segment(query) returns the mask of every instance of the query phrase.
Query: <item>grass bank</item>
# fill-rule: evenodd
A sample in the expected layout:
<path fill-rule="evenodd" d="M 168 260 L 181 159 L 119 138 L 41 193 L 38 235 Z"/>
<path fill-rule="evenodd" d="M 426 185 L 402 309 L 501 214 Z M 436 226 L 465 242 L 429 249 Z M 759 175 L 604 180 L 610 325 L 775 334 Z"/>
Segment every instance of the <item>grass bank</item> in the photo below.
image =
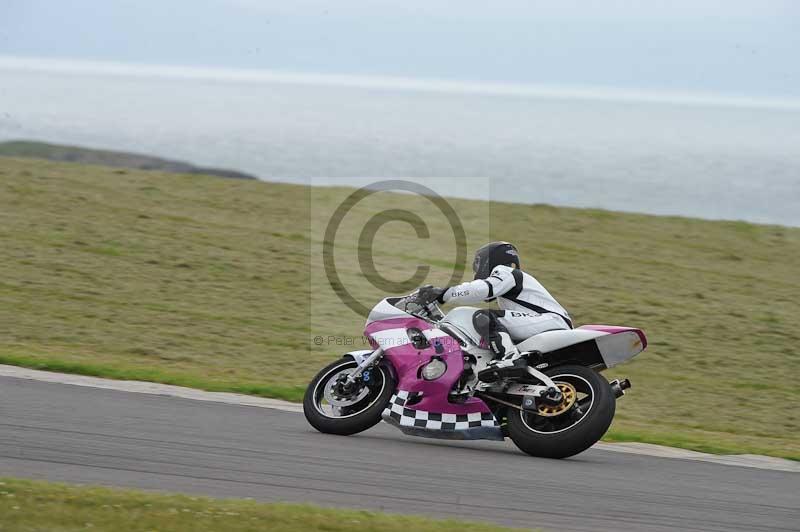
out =
<path fill-rule="evenodd" d="M 477 532 L 513 530 L 493 525 L 468 523 L 450 520 L 439 520 L 362 511 L 326 509 L 309 505 L 259 503 L 248 500 L 216 499 L 94 487 L 72 486 L 62 484 L 12 479 L 0 479 L 0 530 L 65 532 L 83 530 L 118 532 L 155 531 L 165 532 L 232 531 L 312 532 L 316 531 L 335 532 L 364 531 Z"/>
<path fill-rule="evenodd" d="M 325 224 L 350 189 L 318 188 L 8 158 L 0 160 L 0 362 L 118 378 L 132 378 L 297 400 L 314 371 L 358 343 L 364 320 L 343 306 L 330 287 L 320 261 Z M 522 251 L 526 264 L 571 312 L 578 323 L 608 323 L 641 326 L 650 338 L 650 348 L 636 360 L 610 373 L 631 377 L 634 387 L 620 405 L 609 438 L 662 443 L 715 452 L 749 452 L 800 459 L 800 415 L 795 408 L 800 395 L 794 376 L 800 372 L 800 268 L 800 229 L 566 208 L 451 200 L 463 223 L 470 251 L 489 238 L 514 240 Z M 404 280 L 421 265 L 431 265 L 430 281 L 445 285 L 453 270 L 465 277 L 464 264 L 455 264 L 450 224 L 424 198 L 380 192 L 355 205 L 338 232 L 335 257 L 341 283 L 363 304 L 375 302 L 386 292 L 366 282 L 356 257 L 367 244 L 356 237 L 371 217 L 388 207 L 415 212 L 430 225 L 429 239 L 419 239 L 410 225 L 393 221 L 380 227 L 374 242 L 375 268 L 391 281 Z"/>
<path fill-rule="evenodd" d="M 149 170 L 158 170 L 170 172 L 213 175 L 221 177 L 249 179 L 257 179 L 253 176 L 232 170 L 204 167 L 197 167 L 188 163 L 139 154 L 46 143 L 35 141 L 14 141 L 0 142 L 0 156 L 7 157 L 15 157 L 32 158 L 56 161 L 100 165 L 122 168 Z"/>

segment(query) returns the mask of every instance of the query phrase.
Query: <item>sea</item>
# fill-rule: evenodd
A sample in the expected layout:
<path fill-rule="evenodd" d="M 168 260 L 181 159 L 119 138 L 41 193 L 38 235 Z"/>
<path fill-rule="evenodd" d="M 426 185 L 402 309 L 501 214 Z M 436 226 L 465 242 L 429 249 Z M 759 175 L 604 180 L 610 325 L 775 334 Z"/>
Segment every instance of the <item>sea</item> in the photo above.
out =
<path fill-rule="evenodd" d="M 27 139 L 141 153 L 248 172 L 264 180 L 313 184 L 362 184 L 370 180 L 413 178 L 434 180 L 451 196 L 523 203 L 598 208 L 623 211 L 800 226 L 800 102 L 715 94 L 678 93 L 599 87 L 567 87 L 438 80 L 147 65 L 9 57 L 0 57 L 0 140 Z M 487 187 L 464 186 L 465 178 L 486 180 Z"/>

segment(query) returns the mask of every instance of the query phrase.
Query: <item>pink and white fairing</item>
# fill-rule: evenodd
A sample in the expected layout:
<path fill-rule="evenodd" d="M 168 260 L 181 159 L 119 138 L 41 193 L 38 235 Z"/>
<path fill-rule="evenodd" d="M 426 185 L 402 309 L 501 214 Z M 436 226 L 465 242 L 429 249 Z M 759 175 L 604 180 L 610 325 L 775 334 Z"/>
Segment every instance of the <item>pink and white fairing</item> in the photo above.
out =
<path fill-rule="evenodd" d="M 385 358 L 394 367 L 397 377 L 397 389 L 383 415 L 385 420 L 400 427 L 404 431 L 424 436 L 430 431 L 438 432 L 437 437 L 442 437 L 441 432 L 449 432 L 451 437 L 461 439 L 503 439 L 498 423 L 485 403 L 480 399 L 473 397 L 460 404 L 452 403 L 448 400 L 449 394 L 464 370 L 464 355 L 458 341 L 428 322 L 406 313 L 384 300 L 374 308 L 368 319 L 365 334 L 374 348 L 381 347 Z M 447 366 L 445 373 L 437 379 L 429 381 L 419 376 L 422 368 L 434 358 L 440 358 Z M 431 346 L 420 350 L 412 344 L 407 332 L 411 327 L 422 331 Z"/>

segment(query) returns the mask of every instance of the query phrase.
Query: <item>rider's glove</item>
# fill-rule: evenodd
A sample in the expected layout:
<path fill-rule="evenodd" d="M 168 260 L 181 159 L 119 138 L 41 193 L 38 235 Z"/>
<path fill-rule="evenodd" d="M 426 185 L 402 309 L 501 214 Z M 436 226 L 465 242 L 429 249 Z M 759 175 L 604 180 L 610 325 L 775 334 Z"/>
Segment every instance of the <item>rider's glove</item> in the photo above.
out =
<path fill-rule="evenodd" d="M 419 288 L 417 298 L 418 302 L 423 305 L 427 305 L 436 301 L 440 303 L 444 303 L 442 297 L 447 289 L 443 288 L 435 287 L 431 285 L 426 285 Z"/>

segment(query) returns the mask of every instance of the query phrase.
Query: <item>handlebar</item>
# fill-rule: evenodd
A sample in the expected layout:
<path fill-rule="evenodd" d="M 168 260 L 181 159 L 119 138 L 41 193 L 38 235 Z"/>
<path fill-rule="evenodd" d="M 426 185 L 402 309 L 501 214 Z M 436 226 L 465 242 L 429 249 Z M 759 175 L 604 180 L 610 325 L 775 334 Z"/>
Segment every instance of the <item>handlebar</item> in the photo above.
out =
<path fill-rule="evenodd" d="M 415 291 L 398 301 L 396 305 L 408 313 L 429 322 L 437 322 L 443 318 L 443 314 L 436 301 L 425 304 L 420 303 L 417 297 L 419 290 Z"/>

